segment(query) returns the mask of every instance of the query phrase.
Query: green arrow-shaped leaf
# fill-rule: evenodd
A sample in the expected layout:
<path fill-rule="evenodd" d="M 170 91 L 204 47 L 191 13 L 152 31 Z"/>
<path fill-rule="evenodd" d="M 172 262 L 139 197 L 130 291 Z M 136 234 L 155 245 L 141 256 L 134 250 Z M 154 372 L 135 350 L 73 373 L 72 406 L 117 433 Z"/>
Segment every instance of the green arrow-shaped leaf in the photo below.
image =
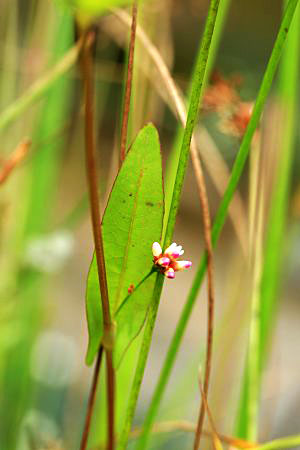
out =
<path fill-rule="evenodd" d="M 117 324 L 116 345 L 116 363 L 120 360 L 121 356 L 142 327 L 152 295 L 155 279 L 153 275 L 146 279 L 131 295 L 128 300 L 128 289 L 135 288 L 151 270 L 153 264 L 151 250 L 152 242 L 160 240 L 162 230 L 163 206 L 162 169 L 158 133 L 153 125 L 148 125 L 141 130 L 128 153 L 114 184 L 103 219 L 102 225 L 111 315 Z M 89 272 L 87 286 L 87 314 L 89 334 L 89 344 L 86 360 L 88 365 L 92 363 L 100 345 L 103 331 L 101 303 L 97 272 L 96 261 L 94 256 Z M 121 308 L 122 303 L 126 299 L 126 307 Z"/>

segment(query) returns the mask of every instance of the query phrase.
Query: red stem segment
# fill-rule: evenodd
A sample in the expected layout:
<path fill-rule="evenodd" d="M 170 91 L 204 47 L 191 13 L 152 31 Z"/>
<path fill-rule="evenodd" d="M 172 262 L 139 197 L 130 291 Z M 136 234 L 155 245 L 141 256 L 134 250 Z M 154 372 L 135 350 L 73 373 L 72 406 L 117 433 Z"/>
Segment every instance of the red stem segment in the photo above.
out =
<path fill-rule="evenodd" d="M 94 115 L 93 62 L 89 40 L 90 35 L 87 31 L 84 37 L 84 41 L 81 58 L 81 67 L 84 86 L 85 102 L 85 137 L 86 159 L 86 169 L 89 193 L 92 224 L 96 258 L 101 297 L 103 317 L 104 332 L 102 344 L 107 357 L 107 390 L 108 412 L 108 440 L 107 449 L 114 450 L 114 412 L 115 390 L 115 375 L 112 358 L 113 338 L 113 330 L 110 311 L 105 263 L 102 233 L 100 209 L 100 201 L 98 191 L 98 185 L 96 159 L 95 139 L 94 132 Z M 93 410 L 95 394 L 93 383 L 90 397 L 91 403 L 88 413 L 91 417 Z M 94 380 L 97 380 L 99 376 L 100 363 L 95 365 Z M 81 450 L 86 450 L 88 435 L 88 429 L 85 441 Z M 98 359 L 101 360 L 102 352 L 102 346 L 99 351 Z M 90 419 L 85 420 L 89 427 Z"/>
<path fill-rule="evenodd" d="M 133 70 L 134 58 L 135 42 L 136 38 L 137 14 L 137 4 L 135 0 L 132 7 L 132 19 L 130 40 L 129 49 L 128 62 L 126 83 L 124 101 L 124 105 L 122 118 L 121 135 L 120 161 L 120 167 L 126 156 L 127 135 L 128 127 L 129 114 L 130 106 L 130 102 L 132 87 Z"/>
<path fill-rule="evenodd" d="M 214 296 L 214 286 L 213 263 L 213 250 L 211 238 L 211 223 L 210 214 L 205 182 L 200 162 L 194 165 L 202 210 L 203 221 L 204 225 L 204 234 L 207 257 L 207 289 L 208 297 L 207 340 L 207 344 L 205 368 L 204 384 L 203 389 L 205 398 L 207 398 L 208 394 L 209 385 L 212 361 L 213 345 L 214 310 L 214 305 L 215 301 Z M 198 450 L 201 438 L 205 413 L 205 403 L 202 397 L 202 400 L 195 435 L 194 446 L 194 450 Z"/>
<path fill-rule="evenodd" d="M 96 363 L 94 370 L 93 378 L 90 392 L 89 396 L 87 409 L 84 427 L 80 446 L 80 450 L 85 450 L 87 447 L 88 438 L 90 429 L 91 422 L 96 396 L 97 387 L 99 378 L 100 371 L 103 352 L 103 347 L 101 346 L 98 353 Z"/>

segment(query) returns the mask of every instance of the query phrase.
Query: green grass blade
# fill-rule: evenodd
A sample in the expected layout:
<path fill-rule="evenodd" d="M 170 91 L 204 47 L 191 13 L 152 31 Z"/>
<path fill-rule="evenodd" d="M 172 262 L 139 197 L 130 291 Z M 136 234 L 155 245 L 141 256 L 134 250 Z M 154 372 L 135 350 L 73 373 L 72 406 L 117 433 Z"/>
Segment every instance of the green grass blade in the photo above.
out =
<path fill-rule="evenodd" d="M 228 212 L 228 208 L 238 184 L 241 175 L 247 158 L 252 138 L 257 127 L 268 95 L 271 87 L 272 83 L 291 22 L 298 2 L 297 0 L 290 0 L 280 27 L 261 85 L 259 91 L 252 115 L 243 139 L 233 167 L 229 183 L 218 211 L 215 219 L 212 231 L 212 242 L 215 247 L 222 229 Z M 205 274 L 207 262 L 206 254 L 204 255 L 200 263 L 185 305 L 175 331 L 157 384 L 143 425 L 150 431 L 154 421 L 175 361 L 177 353 L 200 288 Z"/>
<path fill-rule="evenodd" d="M 174 187 L 164 242 L 164 246 L 167 247 L 170 245 L 172 238 L 183 185 L 189 154 L 191 140 L 194 128 L 198 115 L 199 105 L 204 91 L 203 86 L 206 67 L 209 55 L 210 47 L 214 30 L 220 0 L 212 0 L 210 6 L 206 22 L 203 38 L 197 60 L 195 72 L 193 79 L 191 94 L 186 124 L 183 137 Z"/>
<path fill-rule="evenodd" d="M 165 211 L 163 236 L 165 235 L 171 204 L 174 184 L 176 179 L 177 169 L 180 156 L 181 144 L 183 137 L 184 130 L 180 124 L 178 124 L 178 128 L 175 137 L 171 154 L 168 160 L 165 177 Z M 220 0 L 214 31 L 210 47 L 210 51 L 208 57 L 206 69 L 203 82 L 204 90 L 206 86 L 211 74 L 214 65 L 222 34 L 225 24 L 231 0 Z M 193 85 L 193 81 L 195 74 L 193 74 L 191 78 L 191 86 Z M 189 103 L 191 88 L 190 86 L 188 96 L 188 103 Z M 200 46 L 198 52 L 200 52 Z M 194 72 L 197 66 L 196 64 Z"/>
<path fill-rule="evenodd" d="M 190 104 L 181 149 L 177 170 L 173 193 L 164 242 L 165 249 L 170 244 L 174 230 L 177 212 L 188 161 L 190 144 L 194 128 L 198 113 L 199 105 L 203 92 L 203 82 L 213 33 L 219 4 L 219 0 L 211 0 L 203 37 L 197 60 L 195 75 L 193 81 Z M 163 275 L 158 274 L 152 302 L 145 330 L 141 349 L 133 383 L 129 401 L 129 405 L 124 422 L 124 427 L 120 438 L 119 449 L 125 449 L 127 444 L 130 430 L 136 406 L 138 396 L 146 364 L 149 351 L 156 317 L 163 284 Z M 144 434 L 141 439 L 141 444 L 145 449 L 148 435 Z"/>
<path fill-rule="evenodd" d="M 262 371 L 264 367 L 263 361 L 265 360 L 268 340 L 274 319 L 274 315 L 280 279 L 280 273 L 283 250 L 283 241 L 289 195 L 289 191 L 291 176 L 291 166 L 295 142 L 298 92 L 300 39 L 300 10 L 299 5 L 291 28 L 281 65 L 279 91 L 279 98 L 284 120 L 282 124 L 282 138 L 280 156 L 272 196 L 265 243 L 263 268 L 261 280 L 259 300 L 259 321 L 256 341 L 256 348 L 251 348 L 251 352 L 257 354 L 256 385 L 254 389 L 251 374 L 255 369 L 247 364 L 245 371 L 239 409 L 237 428 L 238 435 L 246 439 L 251 439 L 250 432 L 256 426 L 252 423 L 256 418 L 251 416 L 252 404 L 257 411 Z"/>

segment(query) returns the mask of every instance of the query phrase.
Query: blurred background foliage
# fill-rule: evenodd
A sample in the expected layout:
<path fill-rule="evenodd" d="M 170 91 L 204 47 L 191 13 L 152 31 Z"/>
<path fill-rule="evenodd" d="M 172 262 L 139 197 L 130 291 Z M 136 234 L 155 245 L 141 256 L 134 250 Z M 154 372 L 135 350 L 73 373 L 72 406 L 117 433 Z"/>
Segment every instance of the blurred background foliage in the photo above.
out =
<path fill-rule="evenodd" d="M 83 421 L 92 372 L 84 363 L 87 341 L 84 298 L 86 278 L 93 249 L 87 202 L 83 144 L 83 113 L 79 70 L 74 63 L 43 95 L 4 126 L 0 125 L 2 168 L 25 136 L 33 142 L 28 152 L 0 189 L 0 268 L 0 447 L 6 450 L 77 448 Z M 245 249 L 264 245 L 270 203 L 276 182 L 276 163 L 284 149 L 280 144 L 282 118 L 276 81 L 262 121 L 260 140 L 262 158 L 258 164 L 253 157 L 241 180 L 239 192 L 244 218 L 236 215 L 241 221 L 251 219 L 251 195 L 256 195 L 252 211 L 262 209 L 261 222 L 254 221 L 251 240 L 242 241 L 229 219 L 215 253 L 217 311 L 215 353 L 210 398 L 211 407 L 218 429 L 234 435 L 246 352 L 252 291 L 248 261 Z M 300 239 L 299 128 L 296 127 L 289 189 L 284 213 L 287 217 L 280 261 L 277 318 L 273 320 L 272 337 L 264 367 L 260 403 L 259 441 L 299 432 L 299 375 L 300 310 L 299 297 Z M 0 0 L 0 122 L 8 107 L 52 67 L 75 44 L 74 21 L 68 10 L 49 0 Z M 240 80 L 239 94 L 244 101 L 254 101 L 280 22 L 282 10 L 281 1 L 231 1 L 214 67 L 226 78 L 237 76 Z M 128 30 L 116 17 L 108 13 L 98 20 L 95 63 L 97 142 L 101 163 L 99 168 L 102 194 L 106 200 L 117 170 L 124 73 L 127 54 Z M 174 239 L 183 244 L 187 255 L 194 263 L 194 269 L 181 275 L 173 282 L 166 283 L 135 423 L 141 425 L 171 337 L 203 249 L 202 219 L 192 169 L 187 176 Z M 208 6 L 208 1 L 150 0 L 140 6 L 138 21 L 158 48 L 178 84 L 186 94 Z M 197 369 L 205 350 L 206 294 L 203 288 L 186 333 L 159 415 L 160 420 L 195 420 L 199 401 Z M 170 108 L 160 79 L 144 48 L 137 42 L 132 105 L 130 118 L 129 143 L 144 124 L 151 120 L 159 130 L 164 166 L 170 153 L 178 124 Z M 230 170 L 240 142 L 238 137 L 226 134 L 220 126 L 217 114 L 201 111 L 201 120 L 216 143 L 219 155 Z M 118 373 L 118 421 L 121 425 L 140 340 L 138 338 Z M 180 431 L 158 435 L 151 440 L 151 448 L 191 448 L 192 437 Z M 105 419 L 104 396 L 100 391 L 90 444 L 92 449 L 103 441 Z M 214 182 L 206 171 L 211 212 L 215 212 L 221 198 Z M 256 194 L 250 189 L 256 169 L 259 174 Z"/>

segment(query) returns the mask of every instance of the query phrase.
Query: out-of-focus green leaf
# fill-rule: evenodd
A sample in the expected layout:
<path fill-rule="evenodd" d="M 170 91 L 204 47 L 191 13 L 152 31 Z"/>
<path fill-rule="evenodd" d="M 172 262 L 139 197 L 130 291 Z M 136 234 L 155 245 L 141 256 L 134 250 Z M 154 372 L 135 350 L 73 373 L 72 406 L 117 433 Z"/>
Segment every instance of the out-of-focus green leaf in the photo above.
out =
<path fill-rule="evenodd" d="M 58 4 L 65 7 L 70 8 L 77 13 L 79 21 L 83 24 L 88 23 L 96 16 L 100 15 L 111 8 L 121 7 L 132 3 L 132 0 L 55 0 Z"/>
<path fill-rule="evenodd" d="M 139 331 L 144 321 L 152 294 L 155 279 L 152 275 L 142 283 L 126 303 L 126 307 L 120 308 L 124 299 L 128 296 L 128 289 L 133 286 L 137 286 L 151 270 L 152 266 L 151 246 L 154 241 L 159 241 L 161 236 L 163 215 L 163 201 L 162 170 L 159 139 L 155 127 L 150 124 L 143 128 L 138 135 L 131 148 L 115 181 L 104 216 L 102 224 L 111 315 L 117 323 L 117 333 L 116 346 L 118 359 Z M 89 333 L 89 344 L 86 361 L 91 364 L 98 350 L 102 336 L 102 315 L 100 294 L 98 282 L 96 261 L 94 256 L 90 269 L 87 285 L 87 313 Z M 139 320 L 132 321 L 136 313 Z"/>

